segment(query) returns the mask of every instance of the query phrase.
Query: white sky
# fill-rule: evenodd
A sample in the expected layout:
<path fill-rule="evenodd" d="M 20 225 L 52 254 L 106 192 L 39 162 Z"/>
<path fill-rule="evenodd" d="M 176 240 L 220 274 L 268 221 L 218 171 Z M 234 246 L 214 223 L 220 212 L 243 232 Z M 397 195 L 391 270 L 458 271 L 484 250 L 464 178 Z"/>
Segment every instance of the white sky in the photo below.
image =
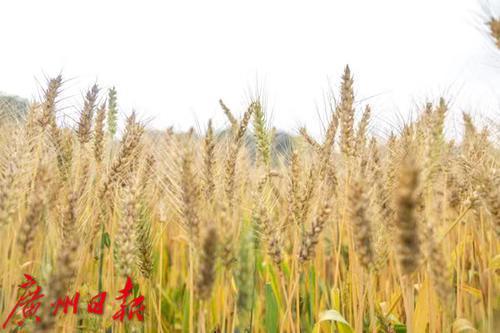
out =
<path fill-rule="evenodd" d="M 225 121 L 217 101 L 221 97 L 238 115 L 245 109 L 251 92 L 258 86 L 263 89 L 274 126 L 292 131 L 304 125 L 317 134 L 321 128 L 318 113 L 323 114 L 323 96 L 331 85 L 337 92 L 342 69 L 348 62 L 355 76 L 357 97 L 373 104 L 375 123 L 391 126 L 397 123 L 396 119 L 407 119 L 416 104 L 443 94 L 453 100 L 452 122 L 459 126 L 459 113 L 465 109 L 478 117 L 491 117 L 498 120 L 500 112 L 500 54 L 489 39 L 482 23 L 485 12 L 480 0 L 430 0 L 408 1 L 397 0 L 317 1 L 144 1 L 45 1 L 7 0 L 0 3 L 0 91 L 35 98 L 44 79 L 61 73 L 68 81 L 64 95 L 77 107 L 85 90 L 96 81 L 105 88 L 116 85 L 122 114 L 134 109 L 155 128 L 164 128 L 173 124 L 177 129 L 204 128 L 208 118 L 215 118 L 216 124 L 222 127 Z M 500 1 L 490 0 L 492 10 L 499 10 Z"/>

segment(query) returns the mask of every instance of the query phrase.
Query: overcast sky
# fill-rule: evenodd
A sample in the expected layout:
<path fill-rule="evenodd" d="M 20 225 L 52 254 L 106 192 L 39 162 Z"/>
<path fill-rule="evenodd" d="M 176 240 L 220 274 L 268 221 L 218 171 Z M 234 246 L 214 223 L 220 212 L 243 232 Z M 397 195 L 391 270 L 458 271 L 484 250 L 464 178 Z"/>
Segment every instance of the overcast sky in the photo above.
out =
<path fill-rule="evenodd" d="M 259 87 L 266 99 L 272 122 L 279 128 L 294 131 L 305 124 L 315 133 L 321 132 L 319 117 L 323 115 L 323 97 L 331 87 L 338 92 L 339 80 L 344 64 L 349 64 L 355 76 L 357 99 L 373 104 L 375 123 L 391 127 L 415 112 L 416 105 L 444 94 L 453 101 L 450 123 L 459 126 L 459 112 L 469 111 L 479 118 L 490 117 L 500 119 L 500 54 L 489 39 L 482 21 L 485 17 L 484 0 L 448 0 L 284 1 L 145 1 L 49 1 L 6 0 L 0 6 L 0 91 L 34 98 L 47 77 L 62 73 L 67 80 L 65 94 L 68 102 L 78 106 L 85 90 L 96 81 L 103 87 L 117 86 L 121 113 L 128 113 L 133 108 L 155 128 L 165 128 L 172 125 L 181 130 L 193 125 L 203 129 L 208 118 L 215 118 L 217 126 L 224 126 L 225 120 L 218 106 L 220 97 L 238 114 L 243 111 L 252 93 Z M 490 8 L 498 13 L 500 1 L 491 0 Z"/>

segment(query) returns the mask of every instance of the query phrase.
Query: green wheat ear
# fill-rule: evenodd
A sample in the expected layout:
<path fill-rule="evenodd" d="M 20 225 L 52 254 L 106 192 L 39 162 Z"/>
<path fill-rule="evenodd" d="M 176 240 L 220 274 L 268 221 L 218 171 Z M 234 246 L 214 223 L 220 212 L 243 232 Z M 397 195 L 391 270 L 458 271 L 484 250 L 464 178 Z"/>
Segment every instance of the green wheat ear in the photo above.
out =
<path fill-rule="evenodd" d="M 271 142 L 271 137 L 269 132 L 266 126 L 266 122 L 265 113 L 263 109 L 262 105 L 258 100 L 252 103 L 254 110 L 254 119 L 253 123 L 254 127 L 254 134 L 256 141 L 257 148 L 259 155 L 257 161 L 264 166 L 267 171 L 270 167 L 271 157 L 271 148 L 270 150 Z"/>
<path fill-rule="evenodd" d="M 117 115 L 118 111 L 117 100 L 117 92 L 115 87 L 112 88 L 108 90 L 108 113 L 107 117 L 108 123 L 108 132 L 112 138 L 113 137 L 114 137 L 116 133 L 117 129 Z"/>

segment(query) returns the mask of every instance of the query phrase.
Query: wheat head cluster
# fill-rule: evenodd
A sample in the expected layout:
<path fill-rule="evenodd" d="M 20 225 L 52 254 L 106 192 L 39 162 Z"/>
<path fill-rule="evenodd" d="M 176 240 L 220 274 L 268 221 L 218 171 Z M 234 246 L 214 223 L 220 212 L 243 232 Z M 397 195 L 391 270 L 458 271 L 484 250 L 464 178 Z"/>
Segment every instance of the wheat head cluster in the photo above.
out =
<path fill-rule="evenodd" d="M 463 136 L 452 140 L 443 134 L 450 103 L 443 98 L 424 104 L 417 117 L 383 139 L 370 135 L 371 107 L 360 107 L 355 98 L 353 75 L 347 65 L 340 81 L 340 90 L 328 105 L 328 122 L 322 138 L 316 140 L 304 127 L 292 138 L 283 152 L 276 149 L 276 130 L 269 124 L 264 103 L 256 97 L 240 115 L 220 100 L 220 105 L 229 125 L 218 131 L 210 120 L 203 130 L 153 132 L 133 113 L 127 116 L 123 131 L 118 132 L 118 96 L 115 89 L 105 90 L 94 84 L 84 96 L 78 117 L 73 124 L 60 124 L 64 83 L 61 75 L 49 80 L 40 100 L 32 103 L 24 119 L 0 123 L 0 269 L 0 305 L 2 320 L 19 297 L 19 285 L 25 273 L 36 277 L 49 301 L 79 292 L 83 301 L 104 290 L 110 294 L 103 317 L 86 314 L 83 304 L 77 314 L 49 316 L 48 304 L 41 305 L 40 322 L 27 320 L 20 330 L 43 332 L 431 332 L 493 332 L 500 327 L 500 150 L 491 127 L 479 127 L 468 113 L 462 113 Z M 118 303 L 113 298 L 123 286 L 129 276 L 145 299 L 144 321 L 115 322 L 110 318 Z"/>

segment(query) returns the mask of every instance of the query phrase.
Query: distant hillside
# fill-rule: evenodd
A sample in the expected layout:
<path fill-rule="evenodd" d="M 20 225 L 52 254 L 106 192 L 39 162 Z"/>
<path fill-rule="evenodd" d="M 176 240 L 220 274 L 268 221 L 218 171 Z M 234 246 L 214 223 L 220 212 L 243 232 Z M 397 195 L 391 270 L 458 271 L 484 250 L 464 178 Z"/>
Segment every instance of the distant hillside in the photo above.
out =
<path fill-rule="evenodd" d="M 25 99 L 18 96 L 10 95 L 5 94 L 0 92 L 0 121 L 3 121 L 7 119 L 19 119 L 24 118 L 27 112 L 29 105 L 29 100 Z"/>
<path fill-rule="evenodd" d="M 277 162 L 279 158 L 284 158 L 286 161 L 291 155 L 295 137 L 285 131 L 277 130 L 274 135 L 271 145 L 271 152 L 273 161 Z M 251 133 L 246 133 L 244 137 L 245 138 L 244 142 L 251 160 L 255 162 L 256 147 L 255 136 Z M 160 130 L 150 130 L 146 133 L 156 141 L 165 135 L 165 132 Z M 217 132 L 217 137 L 219 141 L 227 137 L 231 131 L 228 127 Z M 172 133 L 179 137 L 188 136 L 187 132 L 175 132 L 171 129 Z M 195 132 L 194 136 L 201 140 L 202 137 L 197 136 Z"/>

